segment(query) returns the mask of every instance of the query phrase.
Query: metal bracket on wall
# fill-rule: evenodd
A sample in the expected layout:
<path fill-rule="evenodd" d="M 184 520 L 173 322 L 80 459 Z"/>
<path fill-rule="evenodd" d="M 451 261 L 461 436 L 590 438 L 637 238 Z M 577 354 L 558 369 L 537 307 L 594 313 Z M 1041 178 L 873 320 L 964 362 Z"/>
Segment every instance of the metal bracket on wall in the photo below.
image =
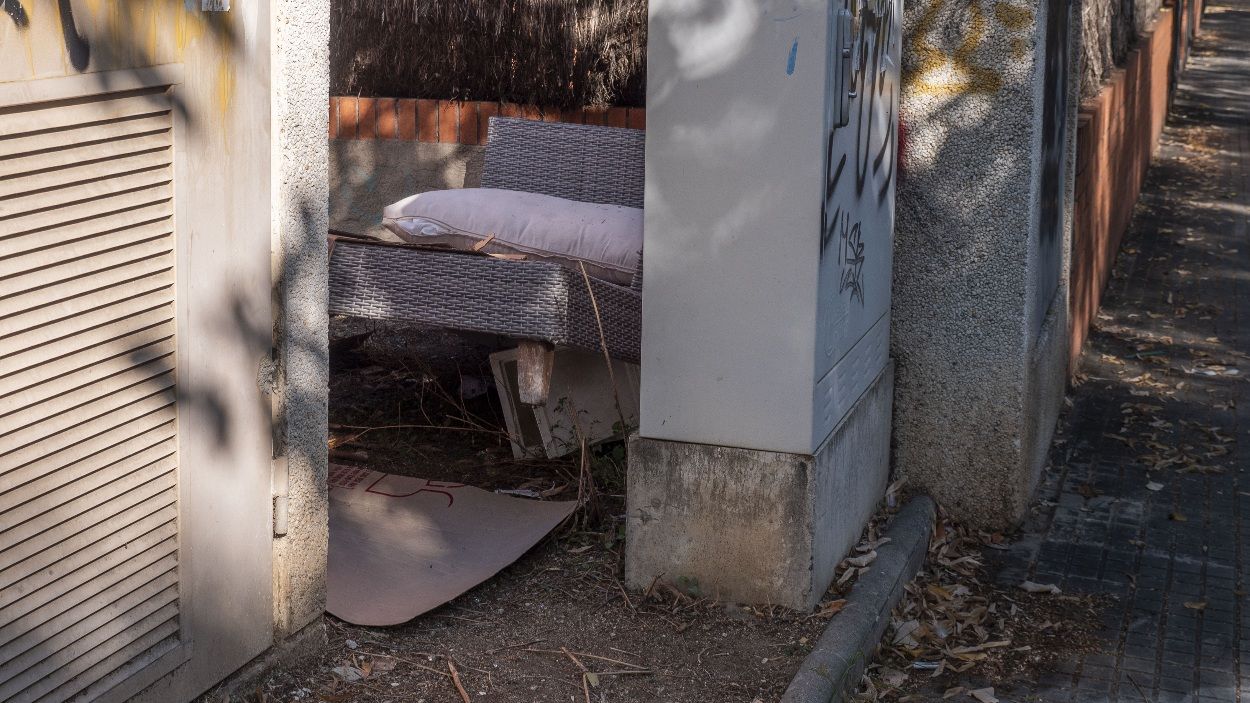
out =
<path fill-rule="evenodd" d="M 272 470 L 273 474 L 272 480 L 273 510 L 273 535 L 279 537 L 286 535 L 288 530 L 288 514 L 289 472 L 287 456 L 273 458 Z"/>

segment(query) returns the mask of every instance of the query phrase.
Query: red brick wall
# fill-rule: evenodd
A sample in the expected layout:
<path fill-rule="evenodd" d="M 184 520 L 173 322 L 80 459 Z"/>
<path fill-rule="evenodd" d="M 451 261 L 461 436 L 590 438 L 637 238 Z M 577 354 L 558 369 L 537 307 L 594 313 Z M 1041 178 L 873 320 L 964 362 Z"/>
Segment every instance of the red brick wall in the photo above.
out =
<path fill-rule="evenodd" d="M 617 107 L 568 110 L 543 109 L 534 106 L 488 102 L 351 97 L 331 97 L 329 108 L 329 136 L 335 139 L 365 139 L 404 140 L 435 143 L 486 144 L 488 117 L 499 115 L 547 121 L 602 125 L 645 129 L 645 109 Z"/>
<path fill-rule="evenodd" d="M 1070 360 L 1075 364 L 1097 310 L 1123 235 L 1130 222 L 1150 160 L 1156 150 L 1167 115 L 1169 100 L 1169 67 L 1178 48 L 1173 46 L 1173 25 L 1177 15 L 1171 7 L 1163 9 L 1153 29 L 1144 35 L 1121 69 L 1117 69 L 1098 95 L 1081 105 L 1077 131 L 1077 155 L 1071 273 Z"/>

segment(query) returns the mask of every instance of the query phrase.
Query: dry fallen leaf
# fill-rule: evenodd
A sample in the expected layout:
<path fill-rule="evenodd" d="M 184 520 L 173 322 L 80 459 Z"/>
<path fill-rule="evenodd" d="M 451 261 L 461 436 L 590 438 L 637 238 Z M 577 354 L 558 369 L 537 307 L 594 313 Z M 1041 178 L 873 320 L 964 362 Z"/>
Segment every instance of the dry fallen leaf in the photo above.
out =
<path fill-rule="evenodd" d="M 887 666 L 882 666 L 879 671 L 882 679 L 889 687 L 897 688 L 903 685 L 907 679 L 907 673 Z"/>
<path fill-rule="evenodd" d="M 845 607 L 846 599 L 836 599 L 838 600 L 829 601 L 821 604 L 817 611 L 807 617 L 811 618 L 814 617 L 827 618 L 831 617 L 839 612 Z"/>
<path fill-rule="evenodd" d="M 1201 611 L 1205 609 L 1208 604 L 1204 601 L 1184 601 L 1184 607 L 1192 610 Z"/>
<path fill-rule="evenodd" d="M 994 687 L 985 688 L 969 691 L 969 695 L 981 703 L 998 703 L 998 699 L 994 696 Z"/>
<path fill-rule="evenodd" d="M 1020 586 L 1024 591 L 1031 593 L 1038 593 L 1061 594 L 1060 588 L 1054 584 L 1041 584 L 1026 580 Z"/>
<path fill-rule="evenodd" d="M 869 551 L 868 553 L 861 556 L 847 559 L 847 563 L 858 568 L 863 568 L 869 566 L 877 557 L 877 551 Z"/>
<path fill-rule="evenodd" d="M 1158 491 L 1162 490 L 1165 486 L 1161 483 L 1151 481 L 1146 484 L 1146 488 L 1151 491 Z"/>

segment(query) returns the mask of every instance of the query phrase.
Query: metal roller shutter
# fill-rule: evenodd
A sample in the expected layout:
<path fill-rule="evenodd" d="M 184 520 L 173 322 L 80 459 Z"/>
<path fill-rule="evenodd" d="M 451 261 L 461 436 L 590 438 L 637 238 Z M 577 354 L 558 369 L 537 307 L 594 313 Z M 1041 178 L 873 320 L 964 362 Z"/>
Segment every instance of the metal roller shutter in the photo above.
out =
<path fill-rule="evenodd" d="M 178 466 L 176 434 L 173 143 L 172 104 L 166 87 L 0 109 L 0 702 L 91 700 L 121 696 L 118 684 L 140 673 L 160 675 L 185 659 L 179 637 Z"/>

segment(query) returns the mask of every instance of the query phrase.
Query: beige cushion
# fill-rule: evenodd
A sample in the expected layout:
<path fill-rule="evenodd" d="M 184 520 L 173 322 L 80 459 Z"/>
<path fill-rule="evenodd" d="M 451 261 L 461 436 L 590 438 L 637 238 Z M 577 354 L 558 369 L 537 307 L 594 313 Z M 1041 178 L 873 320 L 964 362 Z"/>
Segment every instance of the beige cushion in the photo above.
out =
<path fill-rule="evenodd" d="M 521 191 L 476 188 L 433 191 L 415 195 L 385 207 L 383 225 L 407 242 L 434 245 L 552 261 L 580 270 L 579 263 L 584 263 L 589 276 L 628 286 L 637 267 L 643 238 L 641 209 L 612 205 L 587 203 Z"/>

